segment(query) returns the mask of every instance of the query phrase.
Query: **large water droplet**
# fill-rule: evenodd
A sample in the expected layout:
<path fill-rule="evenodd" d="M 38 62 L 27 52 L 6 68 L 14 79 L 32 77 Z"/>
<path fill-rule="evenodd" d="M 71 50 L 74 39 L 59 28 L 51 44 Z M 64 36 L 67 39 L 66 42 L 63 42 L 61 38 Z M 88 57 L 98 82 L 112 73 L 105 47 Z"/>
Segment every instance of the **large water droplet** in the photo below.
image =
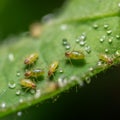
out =
<path fill-rule="evenodd" d="M 36 99 L 40 97 L 41 95 L 41 90 L 39 89 L 37 89 L 35 95 L 34 96 Z"/>
<path fill-rule="evenodd" d="M 86 46 L 85 49 L 86 52 L 89 53 L 91 52 L 91 47 L 90 46 Z"/>
<path fill-rule="evenodd" d="M 1 104 L 1 108 L 3 108 L 3 110 L 6 106 L 6 103 L 4 102 L 2 103 Z"/>
<path fill-rule="evenodd" d="M 22 116 L 22 112 L 20 110 L 18 113 L 17 111 L 17 116 L 21 117 Z"/>
<path fill-rule="evenodd" d="M 54 14 L 48 14 L 44 16 L 43 17 L 41 20 L 42 23 L 51 23 L 52 19 L 54 18 Z"/>
<path fill-rule="evenodd" d="M 58 84 L 60 87 L 64 87 L 67 83 L 67 78 L 64 76 L 62 76 L 58 78 Z"/>
<path fill-rule="evenodd" d="M 82 41 L 86 40 L 86 36 L 85 33 L 82 33 L 82 34 L 79 38 L 80 41 Z"/>
<path fill-rule="evenodd" d="M 64 38 L 63 40 L 63 44 L 65 47 L 68 43 L 67 39 Z"/>
<path fill-rule="evenodd" d="M 19 77 L 21 75 L 19 71 L 17 71 L 16 75 Z"/>
<path fill-rule="evenodd" d="M 115 38 L 120 39 L 120 36 L 118 35 L 115 36 L 117 37 Z"/>
<path fill-rule="evenodd" d="M 68 26 L 66 24 L 62 24 L 60 27 L 60 29 L 64 31 L 65 30 L 66 30 Z"/>
<path fill-rule="evenodd" d="M 86 76 L 85 80 L 88 85 L 91 81 L 91 78 L 87 77 Z"/>
<path fill-rule="evenodd" d="M 17 90 L 16 93 L 16 95 L 20 95 L 21 94 L 21 90 Z"/>
<path fill-rule="evenodd" d="M 19 101 L 21 103 L 23 103 L 24 102 L 23 98 L 20 98 Z"/>
<path fill-rule="evenodd" d="M 95 23 L 93 26 L 94 29 L 97 29 L 98 27 L 97 23 L 96 25 Z"/>
<path fill-rule="evenodd" d="M 108 30 L 107 33 L 107 35 L 110 35 L 112 32 L 112 30 Z"/>
<path fill-rule="evenodd" d="M 16 87 L 16 83 L 12 80 L 10 82 L 9 80 L 8 87 L 12 89 Z"/>
<path fill-rule="evenodd" d="M 119 57 L 120 57 L 120 50 L 117 50 L 115 53 L 116 56 Z"/>
<path fill-rule="evenodd" d="M 106 29 L 110 26 L 107 24 L 105 24 L 104 27 Z"/>
<path fill-rule="evenodd" d="M 13 53 L 9 53 L 8 58 L 12 63 L 14 60 L 14 54 Z"/>
<path fill-rule="evenodd" d="M 105 52 L 106 53 L 110 52 L 109 51 L 106 47 Z"/>
<path fill-rule="evenodd" d="M 31 94 L 35 94 L 36 92 L 36 90 L 32 89 L 30 91 Z"/>
<path fill-rule="evenodd" d="M 66 50 L 68 50 L 72 47 L 68 44 L 65 46 Z"/>
<path fill-rule="evenodd" d="M 76 39 L 76 43 L 79 43 L 81 41 L 78 39 Z"/>
<path fill-rule="evenodd" d="M 84 46 L 86 42 L 82 40 L 79 42 L 80 46 Z"/>
<path fill-rule="evenodd" d="M 111 45 L 111 42 L 112 44 L 113 38 L 109 38 L 108 41 Z"/>

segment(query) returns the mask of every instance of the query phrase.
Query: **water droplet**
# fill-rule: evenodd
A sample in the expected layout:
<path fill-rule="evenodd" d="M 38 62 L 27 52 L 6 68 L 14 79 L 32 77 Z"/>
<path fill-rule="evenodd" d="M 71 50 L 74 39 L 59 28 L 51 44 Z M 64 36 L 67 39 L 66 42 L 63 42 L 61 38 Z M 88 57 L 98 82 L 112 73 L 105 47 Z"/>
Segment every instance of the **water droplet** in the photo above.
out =
<path fill-rule="evenodd" d="M 91 81 L 91 78 L 87 77 L 86 76 L 85 80 L 88 85 Z"/>
<path fill-rule="evenodd" d="M 80 41 L 84 41 L 86 38 L 86 37 L 85 33 L 82 33 L 82 34 L 79 38 Z"/>
<path fill-rule="evenodd" d="M 62 76 L 58 78 L 58 84 L 60 87 L 64 87 L 67 83 L 67 78 L 64 76 Z"/>
<path fill-rule="evenodd" d="M 109 51 L 106 47 L 105 52 L 106 53 L 110 52 Z"/>
<path fill-rule="evenodd" d="M 37 89 L 35 95 L 34 96 L 36 99 L 40 97 L 41 95 L 41 90 L 39 89 Z"/>
<path fill-rule="evenodd" d="M 93 26 L 94 29 L 97 29 L 98 27 L 97 23 L 96 25 L 95 23 Z"/>
<path fill-rule="evenodd" d="M 119 57 L 120 57 L 120 50 L 117 50 L 115 53 L 116 56 Z"/>
<path fill-rule="evenodd" d="M 101 38 L 98 40 L 102 43 L 105 41 L 103 40 L 105 39 Z"/>
<path fill-rule="evenodd" d="M 112 39 L 111 37 L 108 41 L 111 45 L 112 42 Z"/>
<path fill-rule="evenodd" d="M 91 52 L 91 47 L 90 46 L 86 46 L 85 49 L 86 52 L 89 53 Z"/>
<path fill-rule="evenodd" d="M 94 69 L 93 67 L 90 67 L 89 70 L 90 71 L 92 72 Z"/>
<path fill-rule="evenodd" d="M 112 32 L 112 30 L 108 30 L 107 33 L 109 36 Z"/>
<path fill-rule="evenodd" d="M 110 26 L 107 24 L 105 24 L 104 27 L 106 29 Z"/>
<path fill-rule="evenodd" d="M 76 39 L 76 43 L 79 43 L 81 41 L 78 39 Z"/>
<path fill-rule="evenodd" d="M 36 90 L 32 89 L 30 91 L 31 94 L 35 94 Z"/>
<path fill-rule="evenodd" d="M 44 16 L 43 17 L 41 20 L 42 23 L 51 23 L 52 19 L 54 18 L 54 14 L 48 14 Z"/>
<path fill-rule="evenodd" d="M 60 27 L 60 29 L 64 31 L 65 30 L 66 30 L 68 26 L 66 24 L 62 24 Z"/>
<path fill-rule="evenodd" d="M 84 46 L 86 42 L 82 40 L 83 41 L 81 41 L 78 43 L 82 46 Z"/>
<path fill-rule="evenodd" d="M 16 87 L 16 85 L 14 81 L 12 79 L 8 84 L 9 88 L 13 88 L 12 89 Z"/>
<path fill-rule="evenodd" d="M 18 113 L 17 111 L 17 116 L 20 116 L 18 117 L 22 116 L 22 112 L 20 110 Z"/>
<path fill-rule="evenodd" d="M 102 62 L 100 61 L 98 61 L 97 65 L 100 66 L 102 65 Z"/>
<path fill-rule="evenodd" d="M 17 90 L 16 93 L 16 95 L 20 95 L 21 94 L 21 90 Z"/>
<path fill-rule="evenodd" d="M 13 53 L 9 53 L 8 58 L 12 63 L 14 60 L 14 54 Z"/>
<path fill-rule="evenodd" d="M 117 37 L 115 38 L 120 39 L 120 36 L 118 35 L 115 36 Z"/>
<path fill-rule="evenodd" d="M 71 48 L 69 44 L 68 43 L 65 47 L 67 51 L 68 50 Z"/>
<path fill-rule="evenodd" d="M 19 71 L 17 71 L 16 75 L 19 77 L 21 75 Z"/>
<path fill-rule="evenodd" d="M 3 108 L 3 110 L 6 106 L 6 103 L 4 102 L 2 103 L 1 104 L 1 108 Z"/>
<path fill-rule="evenodd" d="M 62 73 L 63 73 L 63 69 L 60 69 L 59 72 Z"/>
<path fill-rule="evenodd" d="M 23 103 L 24 100 L 21 98 L 19 100 L 20 103 Z"/>

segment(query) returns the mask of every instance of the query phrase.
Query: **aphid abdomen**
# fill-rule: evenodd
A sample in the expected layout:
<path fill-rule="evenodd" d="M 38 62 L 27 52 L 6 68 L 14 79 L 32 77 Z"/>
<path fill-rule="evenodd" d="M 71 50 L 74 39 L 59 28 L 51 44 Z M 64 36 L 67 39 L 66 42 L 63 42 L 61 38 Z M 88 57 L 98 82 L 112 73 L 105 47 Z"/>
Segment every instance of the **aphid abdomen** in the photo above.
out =
<path fill-rule="evenodd" d="M 33 89 L 35 89 L 36 88 L 36 84 L 34 83 L 29 79 L 23 79 L 20 81 L 20 85 L 26 88 Z"/>
<path fill-rule="evenodd" d="M 83 59 L 85 58 L 83 57 L 85 57 L 83 53 L 78 51 L 72 51 L 70 57 L 72 59 L 78 60 Z"/>
<path fill-rule="evenodd" d="M 32 76 L 34 77 L 38 77 L 44 75 L 45 71 L 44 73 L 44 70 L 40 69 L 36 69 L 32 71 Z"/>

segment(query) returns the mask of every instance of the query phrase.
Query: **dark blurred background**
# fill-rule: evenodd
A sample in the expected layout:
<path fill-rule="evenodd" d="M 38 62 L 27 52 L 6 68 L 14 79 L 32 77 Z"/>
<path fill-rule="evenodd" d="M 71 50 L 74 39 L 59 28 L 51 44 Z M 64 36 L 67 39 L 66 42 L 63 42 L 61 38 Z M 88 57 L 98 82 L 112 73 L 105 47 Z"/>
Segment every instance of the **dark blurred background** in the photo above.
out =
<path fill-rule="evenodd" d="M 25 31 L 28 31 L 29 27 L 29 25 L 33 23 L 33 22 L 40 21 L 43 16 L 50 13 L 54 13 L 54 12 L 59 10 L 59 8 L 63 3 L 66 0 L 1 0 L 0 3 L 0 38 L 6 37 L 10 35 L 18 34 Z"/>
<path fill-rule="evenodd" d="M 118 119 L 119 115 L 120 103 L 120 67 L 119 65 L 115 67 L 113 67 L 109 70 L 102 73 L 92 78 L 92 82 L 88 85 L 84 85 L 83 89 L 78 87 L 80 86 L 76 86 L 65 92 L 60 95 L 48 100 L 34 106 L 26 110 L 22 111 L 21 115 L 20 116 L 16 113 L 6 117 L 0 120 L 53 120 L 72 119 L 76 120 L 80 119 L 81 120 L 89 120 L 93 119 L 97 120 Z M 1 0 L 0 3 L 0 38 L 2 37 L 6 37 L 12 34 L 14 35 L 28 30 L 30 24 L 34 22 L 39 21 L 44 15 L 58 11 L 64 2 L 64 0 Z"/>

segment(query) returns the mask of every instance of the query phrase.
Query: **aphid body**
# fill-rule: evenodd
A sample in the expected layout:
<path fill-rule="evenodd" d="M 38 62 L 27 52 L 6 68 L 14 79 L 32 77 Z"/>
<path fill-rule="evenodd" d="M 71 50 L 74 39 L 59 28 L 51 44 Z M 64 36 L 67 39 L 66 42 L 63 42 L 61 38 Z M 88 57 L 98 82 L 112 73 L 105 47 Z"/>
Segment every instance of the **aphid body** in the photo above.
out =
<path fill-rule="evenodd" d="M 25 59 L 24 64 L 29 65 L 33 64 L 38 58 L 38 53 L 34 53 L 30 55 Z"/>
<path fill-rule="evenodd" d="M 20 85 L 26 88 L 33 89 L 35 89 L 36 88 L 36 84 L 34 83 L 29 79 L 23 79 L 20 81 Z"/>
<path fill-rule="evenodd" d="M 85 58 L 85 54 L 84 56 L 83 52 L 77 51 L 72 51 L 70 52 L 65 52 L 65 56 L 68 58 L 76 60 L 80 60 Z"/>
<path fill-rule="evenodd" d="M 100 54 L 99 57 L 100 60 L 106 63 L 111 64 L 113 63 L 113 59 L 105 54 Z"/>
<path fill-rule="evenodd" d="M 29 71 L 25 72 L 25 74 L 24 74 L 26 78 L 33 77 L 35 77 L 36 78 L 41 76 L 44 75 L 45 71 L 44 73 L 44 70 L 40 69 L 36 69 Z"/>
<path fill-rule="evenodd" d="M 49 78 L 52 74 L 53 75 L 57 68 L 59 64 L 59 62 L 58 61 L 55 61 L 50 65 L 49 69 L 48 74 Z"/>

